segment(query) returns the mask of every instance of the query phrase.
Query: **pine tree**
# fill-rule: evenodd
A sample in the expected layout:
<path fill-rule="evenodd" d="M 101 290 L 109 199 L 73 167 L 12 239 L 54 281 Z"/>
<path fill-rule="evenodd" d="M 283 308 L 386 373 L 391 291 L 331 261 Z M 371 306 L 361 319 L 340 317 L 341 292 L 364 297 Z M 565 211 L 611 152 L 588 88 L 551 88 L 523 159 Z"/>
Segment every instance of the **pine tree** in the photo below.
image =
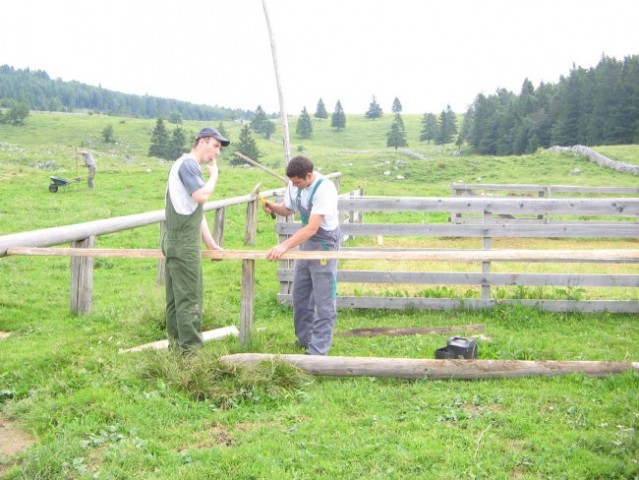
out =
<path fill-rule="evenodd" d="M 322 119 L 327 119 L 328 117 L 328 113 L 322 98 L 320 98 L 317 104 L 316 110 L 314 116 L 314 117 Z"/>
<path fill-rule="evenodd" d="M 438 130 L 437 119 L 435 115 L 431 113 L 424 113 L 421 123 L 420 141 L 428 141 L 429 143 L 436 138 Z"/>
<path fill-rule="evenodd" d="M 148 155 L 160 158 L 166 158 L 168 153 L 168 146 L 169 142 L 168 138 L 168 134 L 166 127 L 162 118 L 157 118 L 156 125 L 152 133 L 151 144 Z"/>
<path fill-rule="evenodd" d="M 456 117 L 449 104 L 447 108 L 440 113 L 438 124 L 438 133 L 436 137 L 436 144 L 444 144 L 451 143 L 455 134 L 457 133 Z"/>
<path fill-rule="evenodd" d="M 398 98 L 399 97 L 395 97 L 392 106 L 392 112 L 395 113 L 401 113 L 403 109 L 402 105 Z"/>
<path fill-rule="evenodd" d="M 102 139 L 104 143 L 109 143 L 114 144 L 116 143 L 113 126 L 110 123 L 103 128 L 102 132 Z"/>
<path fill-rule="evenodd" d="M 311 119 L 305 107 L 304 107 L 299 118 L 297 122 L 296 128 L 296 132 L 297 136 L 303 139 L 309 139 L 312 135 L 313 127 Z"/>
<path fill-rule="evenodd" d="M 250 123 L 250 127 L 253 131 L 257 133 L 261 133 L 263 125 L 268 120 L 266 114 L 261 105 L 258 105 L 255 112 L 253 118 Z"/>
<path fill-rule="evenodd" d="M 383 114 L 382 108 L 381 107 L 377 102 L 376 97 L 373 95 L 371 103 L 370 103 L 368 111 L 364 114 L 367 119 L 374 119 L 381 118 Z"/>
<path fill-rule="evenodd" d="M 455 143 L 459 149 L 465 142 L 469 143 L 470 134 L 472 127 L 474 114 L 474 110 L 472 106 L 468 110 L 464 115 L 462 125 L 457 139 Z"/>
<path fill-rule="evenodd" d="M 408 146 L 404 125 L 403 121 L 400 114 L 396 112 L 393 122 L 389 131 L 387 134 L 387 146 L 392 147 L 396 150 L 400 147 L 404 147 Z"/>
<path fill-rule="evenodd" d="M 331 127 L 337 128 L 338 131 L 346 127 L 346 118 L 340 101 L 338 100 L 335 106 L 335 110 L 331 117 Z"/>
<path fill-rule="evenodd" d="M 252 159 L 257 161 L 260 155 L 255 141 L 252 136 L 248 125 L 244 125 L 241 131 L 239 136 L 239 140 L 234 151 L 238 151 L 248 157 Z M 232 164 L 243 164 L 244 162 L 235 155 L 231 161 Z"/>
<path fill-rule="evenodd" d="M 185 152 L 186 136 L 184 130 L 180 126 L 176 126 L 172 132 L 170 142 L 168 146 L 168 152 L 167 159 L 176 159 L 180 157 Z"/>

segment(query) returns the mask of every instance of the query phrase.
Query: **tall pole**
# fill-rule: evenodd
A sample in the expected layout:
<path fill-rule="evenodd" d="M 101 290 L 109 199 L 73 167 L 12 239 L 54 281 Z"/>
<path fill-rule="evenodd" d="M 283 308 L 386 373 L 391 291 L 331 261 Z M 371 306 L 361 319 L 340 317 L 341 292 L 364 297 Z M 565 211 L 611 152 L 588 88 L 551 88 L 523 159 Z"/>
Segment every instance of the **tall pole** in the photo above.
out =
<path fill-rule="evenodd" d="M 266 3 L 266 0 L 262 0 L 262 3 L 270 40 L 272 55 L 279 98 L 280 112 L 280 121 L 283 138 L 283 142 L 285 162 L 285 167 L 288 166 L 290 159 L 290 141 L 287 114 L 285 107 L 283 92 L 279 73 L 275 40 L 271 26 Z"/>

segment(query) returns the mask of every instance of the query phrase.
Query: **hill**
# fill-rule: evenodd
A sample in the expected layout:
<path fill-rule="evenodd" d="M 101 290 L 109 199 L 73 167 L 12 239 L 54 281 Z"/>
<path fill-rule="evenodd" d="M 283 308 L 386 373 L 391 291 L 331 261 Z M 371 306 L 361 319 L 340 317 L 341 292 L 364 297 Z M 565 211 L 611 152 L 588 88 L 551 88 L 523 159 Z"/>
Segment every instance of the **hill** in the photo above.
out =
<path fill-rule="evenodd" d="M 16 69 L 8 65 L 1 65 L 0 70 L 0 107 L 9 107 L 13 101 L 26 102 L 32 109 L 41 111 L 64 112 L 87 111 L 115 116 L 146 118 L 168 117 L 176 114 L 187 120 L 229 120 L 237 118 L 249 118 L 251 112 L 219 106 L 198 105 L 188 102 L 145 95 L 144 96 L 122 93 L 89 85 L 75 81 L 67 82 L 57 79 L 51 79 L 44 70 Z"/>

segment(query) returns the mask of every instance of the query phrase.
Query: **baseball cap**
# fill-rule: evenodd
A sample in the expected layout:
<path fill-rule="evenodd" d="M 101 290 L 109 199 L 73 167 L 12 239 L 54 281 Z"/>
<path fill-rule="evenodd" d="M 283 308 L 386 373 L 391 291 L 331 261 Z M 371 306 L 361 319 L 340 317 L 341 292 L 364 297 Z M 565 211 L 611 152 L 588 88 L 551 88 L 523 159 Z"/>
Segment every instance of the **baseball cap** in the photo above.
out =
<path fill-rule="evenodd" d="M 206 128 L 201 129 L 196 138 L 196 140 L 207 137 L 212 137 L 220 141 L 223 146 L 228 146 L 230 143 L 230 141 L 221 135 L 217 129 L 209 127 L 204 127 Z"/>

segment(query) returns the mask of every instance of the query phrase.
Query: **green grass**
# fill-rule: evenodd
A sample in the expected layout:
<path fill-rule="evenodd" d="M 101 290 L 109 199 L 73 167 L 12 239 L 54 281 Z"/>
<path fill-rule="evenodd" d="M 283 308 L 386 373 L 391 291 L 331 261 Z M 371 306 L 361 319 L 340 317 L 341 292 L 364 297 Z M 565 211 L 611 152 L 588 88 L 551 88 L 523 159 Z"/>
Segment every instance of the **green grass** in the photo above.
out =
<path fill-rule="evenodd" d="M 12 257 L 0 259 L 0 331 L 12 331 L 12 336 L 0 342 L 0 413 L 36 439 L 30 449 L 12 457 L 0 457 L 0 477 L 7 479 L 334 479 L 338 478 L 449 479 L 630 479 L 639 477 L 639 374 L 630 372 L 605 378 L 592 378 L 581 375 L 477 381 L 443 381 L 360 378 L 312 378 L 282 364 L 235 369 L 219 363 L 219 356 L 243 351 L 235 338 L 209 343 L 195 359 L 176 358 L 167 352 L 120 354 L 118 350 L 163 338 L 164 291 L 155 281 L 155 260 L 96 259 L 93 310 L 84 317 L 69 312 L 69 259 L 54 257 Z M 161 209 L 168 163 L 145 156 L 155 121 L 88 115 L 33 114 L 22 129 L 0 124 L 0 234 L 9 233 Z M 314 121 L 314 138 L 301 142 L 293 137 L 293 154 L 300 145 L 324 172 L 343 171 L 342 191 L 363 187 L 369 195 L 449 196 L 449 182 L 528 183 L 606 186 L 636 186 L 636 177 L 607 170 L 574 156 L 545 152 L 523 157 L 452 156 L 453 147 L 417 143 L 420 116 L 405 116 L 411 155 L 384 147 L 391 116 L 373 122 L 349 115 L 346 131 L 333 132 L 328 121 Z M 478 339 L 480 359 L 639 361 L 637 315 L 545 313 L 517 306 L 501 306 L 488 312 L 340 310 L 337 329 L 461 325 L 460 335 L 472 335 L 463 325 L 485 324 L 483 336 Z M 292 340 L 291 310 L 274 302 L 278 287 L 274 263 L 256 262 L 255 336 L 248 352 L 299 353 L 287 343 Z M 240 262 L 205 262 L 204 329 L 238 324 L 241 272 Z M 429 358 L 446 342 L 446 334 L 397 337 L 336 337 L 332 355 Z M 260 180 L 264 189 L 279 187 L 278 181 L 253 168 L 231 167 L 225 153 L 215 198 L 246 194 Z M 99 169 L 94 192 L 81 182 L 53 195 L 47 191 L 48 175 L 76 177 L 87 173 L 75 167 L 74 149 L 85 144 L 95 151 Z M 97 238 L 98 247 L 156 248 L 159 230 L 152 226 Z M 226 212 L 225 248 L 243 248 L 244 208 L 235 207 Z M 257 139 L 264 164 L 282 171 L 280 143 Z M 260 214 L 256 248 L 265 249 L 277 242 L 271 218 Z M 118 144 L 109 147 L 100 142 L 100 131 L 112 123 Z M 616 147 L 626 161 L 639 153 L 638 146 L 606 147 L 609 157 Z M 36 167 L 47 160 L 59 165 L 53 173 Z M 225 128 L 235 140 L 241 126 L 229 123 Z M 413 246 L 419 239 L 386 241 Z M 192 121 L 185 126 L 192 133 L 203 125 Z M 569 174 L 577 166 L 582 175 Z"/>

